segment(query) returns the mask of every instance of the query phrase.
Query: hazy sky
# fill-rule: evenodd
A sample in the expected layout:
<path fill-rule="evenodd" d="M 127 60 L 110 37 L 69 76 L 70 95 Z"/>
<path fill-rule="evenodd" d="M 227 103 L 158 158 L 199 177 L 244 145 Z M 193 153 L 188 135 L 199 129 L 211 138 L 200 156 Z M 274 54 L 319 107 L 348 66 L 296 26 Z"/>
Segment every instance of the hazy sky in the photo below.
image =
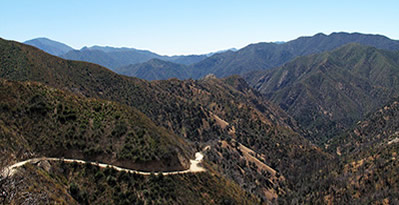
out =
<path fill-rule="evenodd" d="M 144 0 L 138 1 L 106 0 L 1 0 L 0 25 L 0 37 L 11 40 L 23 41 L 38 37 L 45 37 L 65 43 L 75 48 L 79 48 L 83 46 L 102 45 L 131 47 L 150 50 L 162 54 L 197 54 L 235 47 L 240 48 L 250 43 L 292 40 L 300 36 L 307 36 L 322 32 L 327 34 L 339 31 L 368 33 L 385 35 L 393 39 L 399 39 L 399 0 L 335 0 L 331 1 L 321 0 L 216 0 Z"/>

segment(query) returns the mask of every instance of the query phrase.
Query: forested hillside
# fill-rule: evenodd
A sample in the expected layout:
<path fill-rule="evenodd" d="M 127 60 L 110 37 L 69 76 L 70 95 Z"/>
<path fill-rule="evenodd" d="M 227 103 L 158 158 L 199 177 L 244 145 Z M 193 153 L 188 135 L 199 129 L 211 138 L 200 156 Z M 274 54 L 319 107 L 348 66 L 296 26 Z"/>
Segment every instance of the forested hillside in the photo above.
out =
<path fill-rule="evenodd" d="M 399 144 L 398 135 L 399 131 L 398 126 L 399 104 L 396 99 L 382 107 L 376 112 L 369 115 L 364 119 L 356 123 L 356 125 L 340 136 L 331 140 L 327 146 L 328 150 L 337 155 L 337 161 L 326 166 L 317 173 L 301 183 L 301 187 L 298 191 L 287 198 L 295 202 L 308 203 L 357 204 L 395 204 L 399 203 L 399 192 L 397 184 L 399 183 L 398 173 L 399 169 L 398 156 Z"/>
<path fill-rule="evenodd" d="M 320 143 L 338 134 L 368 114 L 399 95 L 399 53 L 378 49 L 357 44 L 350 44 L 329 52 L 298 58 L 280 67 L 268 71 L 258 72 L 246 75 L 246 80 L 267 98 L 278 105 L 288 113 L 292 115 L 301 126 L 309 131 L 309 137 L 313 142 Z"/>

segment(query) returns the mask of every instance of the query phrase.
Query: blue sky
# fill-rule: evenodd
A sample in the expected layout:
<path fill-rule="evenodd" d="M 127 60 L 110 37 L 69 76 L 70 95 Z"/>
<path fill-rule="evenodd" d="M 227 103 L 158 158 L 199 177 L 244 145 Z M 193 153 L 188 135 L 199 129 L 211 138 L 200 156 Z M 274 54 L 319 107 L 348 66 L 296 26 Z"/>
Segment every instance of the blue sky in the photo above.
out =
<path fill-rule="evenodd" d="M 38 37 L 45 37 L 65 43 L 75 48 L 79 48 L 83 46 L 102 45 L 131 47 L 150 50 L 162 54 L 200 54 L 234 47 L 241 48 L 251 43 L 292 40 L 300 36 L 307 36 L 322 32 L 327 34 L 340 31 L 379 34 L 385 35 L 393 39 L 399 39 L 399 0 L 336 0 L 332 1 L 318 0 L 291 0 L 144 0 L 138 1 L 106 0 L 2 0 L 0 16 L 0 37 L 11 40 L 23 41 Z"/>

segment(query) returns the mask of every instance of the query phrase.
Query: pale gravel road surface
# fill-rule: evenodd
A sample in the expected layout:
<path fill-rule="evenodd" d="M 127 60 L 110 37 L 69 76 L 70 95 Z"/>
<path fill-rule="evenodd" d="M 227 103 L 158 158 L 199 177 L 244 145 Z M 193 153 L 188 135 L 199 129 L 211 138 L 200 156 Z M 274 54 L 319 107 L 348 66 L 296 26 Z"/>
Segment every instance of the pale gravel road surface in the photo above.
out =
<path fill-rule="evenodd" d="M 92 165 L 101 167 L 102 168 L 108 168 L 106 167 L 112 168 L 118 171 L 126 171 L 126 172 L 138 174 L 143 175 L 149 175 L 152 173 L 156 175 L 160 174 L 167 175 L 171 175 L 191 173 L 205 172 L 207 170 L 202 167 L 198 165 L 202 162 L 204 156 L 201 152 L 197 152 L 196 154 L 195 152 L 195 158 L 194 160 L 190 160 L 190 168 L 186 170 L 178 171 L 151 172 L 141 171 L 131 169 L 123 168 L 116 166 L 108 164 L 103 163 L 91 162 L 82 160 L 74 159 L 53 158 L 45 157 L 39 158 L 35 158 L 16 163 L 10 166 L 9 166 L 2 171 L 3 176 L 7 174 L 11 176 L 15 174 L 18 168 L 28 163 L 37 163 L 41 161 L 62 161 L 70 163 L 74 162 L 83 164 L 88 163 L 92 164 Z"/>

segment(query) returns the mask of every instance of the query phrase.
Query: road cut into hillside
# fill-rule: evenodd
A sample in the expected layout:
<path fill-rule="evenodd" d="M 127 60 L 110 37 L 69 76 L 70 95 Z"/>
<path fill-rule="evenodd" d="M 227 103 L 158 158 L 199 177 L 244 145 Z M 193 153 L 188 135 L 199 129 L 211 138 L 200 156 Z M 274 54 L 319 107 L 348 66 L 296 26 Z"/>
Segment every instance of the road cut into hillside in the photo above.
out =
<path fill-rule="evenodd" d="M 207 170 L 199 165 L 203 161 L 204 156 L 202 152 L 195 153 L 195 159 L 190 160 L 190 166 L 188 169 L 179 171 L 150 172 L 142 171 L 119 167 L 114 165 L 102 163 L 88 161 L 76 159 L 70 159 L 58 158 L 46 157 L 36 158 L 30 159 L 16 163 L 7 167 L 2 171 L 2 175 L 5 176 L 7 175 L 10 176 L 14 175 L 17 171 L 18 168 L 23 166 L 28 163 L 36 164 L 41 161 L 61 161 L 69 163 L 79 163 L 84 164 L 89 163 L 89 164 L 103 168 L 112 168 L 118 171 L 124 171 L 137 174 L 144 175 L 149 175 L 153 174 L 158 175 L 160 174 L 165 175 L 173 175 L 191 173 L 205 172 Z"/>

